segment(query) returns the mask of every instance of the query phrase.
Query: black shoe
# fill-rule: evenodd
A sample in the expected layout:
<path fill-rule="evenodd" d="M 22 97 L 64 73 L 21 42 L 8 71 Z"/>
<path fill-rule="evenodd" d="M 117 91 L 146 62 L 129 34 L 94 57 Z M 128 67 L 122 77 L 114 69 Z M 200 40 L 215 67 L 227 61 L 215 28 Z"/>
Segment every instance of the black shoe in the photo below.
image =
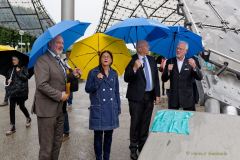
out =
<path fill-rule="evenodd" d="M 6 136 L 12 135 L 12 134 L 16 132 L 16 129 L 14 125 L 11 125 L 10 129 L 6 132 Z"/>
<path fill-rule="evenodd" d="M 29 128 L 31 125 L 31 118 L 30 117 L 26 119 L 26 128 Z"/>
<path fill-rule="evenodd" d="M 131 151 L 130 156 L 131 159 L 133 160 L 137 160 L 138 159 L 138 155 L 136 151 Z"/>

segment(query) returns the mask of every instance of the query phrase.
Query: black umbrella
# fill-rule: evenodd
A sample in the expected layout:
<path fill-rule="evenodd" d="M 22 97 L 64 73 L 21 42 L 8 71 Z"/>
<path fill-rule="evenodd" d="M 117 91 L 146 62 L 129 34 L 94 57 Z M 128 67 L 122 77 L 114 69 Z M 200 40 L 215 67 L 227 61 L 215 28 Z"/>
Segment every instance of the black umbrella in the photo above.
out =
<path fill-rule="evenodd" d="M 4 51 L 0 51 L 0 74 L 6 77 L 7 75 L 8 70 L 12 67 L 12 57 L 14 56 L 18 57 L 19 61 L 21 66 L 25 66 L 27 67 L 29 61 L 29 57 L 27 55 L 20 52 L 16 50 L 6 50 Z"/>

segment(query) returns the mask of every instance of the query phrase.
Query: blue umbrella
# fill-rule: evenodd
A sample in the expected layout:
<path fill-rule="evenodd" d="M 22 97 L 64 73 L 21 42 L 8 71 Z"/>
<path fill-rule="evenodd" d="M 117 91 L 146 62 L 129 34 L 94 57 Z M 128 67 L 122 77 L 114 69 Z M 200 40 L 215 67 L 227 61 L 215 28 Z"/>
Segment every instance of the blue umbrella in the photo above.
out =
<path fill-rule="evenodd" d="M 33 67 L 39 57 L 44 54 L 47 50 L 48 46 L 48 42 L 50 41 L 58 35 L 60 34 L 63 37 L 64 41 L 64 51 L 66 51 L 70 45 L 71 45 L 79 38 L 84 35 L 85 31 L 90 24 L 90 23 L 81 22 L 77 20 L 76 21 L 66 20 L 65 20 L 51 27 L 47 30 L 41 35 L 40 35 L 34 43 L 32 49 L 29 54 L 30 56 L 28 67 L 29 68 Z"/>
<path fill-rule="evenodd" d="M 179 41 L 184 41 L 188 43 L 189 45 L 188 51 L 186 55 L 186 57 L 191 57 L 194 55 L 195 55 L 204 50 L 202 44 L 202 37 L 190 31 L 183 27 L 179 26 L 173 26 L 168 28 L 171 30 L 171 33 L 166 37 L 161 38 L 150 42 L 150 50 L 155 53 L 159 54 L 167 58 L 167 59 L 171 58 L 176 57 L 176 48 L 178 44 Z"/>
<path fill-rule="evenodd" d="M 118 23 L 107 29 L 105 33 L 109 35 L 117 38 L 122 39 L 127 43 L 134 43 L 140 40 L 152 41 L 152 40 L 167 36 L 168 32 L 170 32 L 169 28 L 162 24 L 154 20 L 143 18 L 129 18 L 125 20 Z M 154 34 L 150 34 L 154 29 L 155 33 Z"/>

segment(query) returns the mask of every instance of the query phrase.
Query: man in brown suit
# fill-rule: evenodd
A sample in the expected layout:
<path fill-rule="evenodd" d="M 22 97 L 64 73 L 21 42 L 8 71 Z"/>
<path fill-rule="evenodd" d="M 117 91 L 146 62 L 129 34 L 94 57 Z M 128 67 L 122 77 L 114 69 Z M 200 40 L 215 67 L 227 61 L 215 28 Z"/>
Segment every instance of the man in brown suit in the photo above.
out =
<path fill-rule="evenodd" d="M 35 78 L 36 82 L 36 89 L 33 106 L 33 112 L 37 115 L 38 129 L 40 149 L 39 154 L 39 160 L 56 160 L 58 159 L 61 146 L 62 142 L 63 130 L 64 118 L 62 108 L 63 102 L 67 100 L 68 96 L 65 91 L 66 91 L 67 73 L 64 65 L 60 60 L 60 55 L 63 50 L 63 38 L 59 35 L 49 42 L 47 52 L 38 59 L 34 67 Z"/>

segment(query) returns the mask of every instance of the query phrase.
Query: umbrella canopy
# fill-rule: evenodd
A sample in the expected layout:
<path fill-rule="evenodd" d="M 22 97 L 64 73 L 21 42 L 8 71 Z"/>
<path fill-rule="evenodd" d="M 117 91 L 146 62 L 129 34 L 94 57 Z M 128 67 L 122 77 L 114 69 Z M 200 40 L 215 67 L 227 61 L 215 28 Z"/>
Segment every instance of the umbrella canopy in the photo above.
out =
<path fill-rule="evenodd" d="M 116 24 L 109 28 L 105 33 L 111 36 L 122 39 L 127 43 L 135 43 L 140 40 L 142 40 L 151 41 L 162 37 L 166 37 L 168 33 L 170 31 L 167 26 L 164 25 L 154 20 L 143 18 L 129 18 Z M 154 34 L 149 34 L 153 31 L 154 29 Z"/>
<path fill-rule="evenodd" d="M 64 41 L 64 51 L 66 51 L 70 45 L 71 45 L 79 38 L 84 35 L 85 31 L 89 25 L 91 23 L 86 23 L 77 21 L 65 20 L 51 27 L 47 30 L 41 35 L 40 35 L 34 43 L 32 49 L 29 54 L 30 54 L 30 59 L 28 67 L 29 68 L 33 67 L 38 57 L 39 57 L 45 53 L 48 47 L 48 42 L 55 38 L 57 35 L 61 35 L 63 37 Z"/>
<path fill-rule="evenodd" d="M 113 63 L 111 67 L 117 71 L 119 75 L 123 74 L 125 68 L 131 59 L 131 56 L 125 44 L 122 40 L 106 35 L 102 33 L 96 33 L 94 35 L 82 40 L 78 42 L 73 45 L 73 48 L 68 61 L 70 66 L 74 68 L 75 67 L 76 67 L 82 70 L 82 74 L 81 78 L 86 79 L 90 70 L 99 65 L 99 55 L 102 51 L 107 50 L 113 53 Z"/>
<path fill-rule="evenodd" d="M 176 48 L 179 42 L 179 41 L 183 41 L 187 42 L 189 46 L 188 51 L 186 55 L 186 57 L 191 57 L 194 55 L 195 55 L 204 50 L 203 48 L 202 41 L 202 37 L 190 31 L 183 27 L 179 26 L 173 26 L 168 28 L 172 31 L 171 32 L 167 37 L 164 37 L 150 42 L 150 51 L 161 55 L 167 58 L 167 59 L 171 58 L 176 57 Z"/>
<path fill-rule="evenodd" d="M 22 66 L 27 66 L 29 59 L 30 58 L 26 55 L 18 51 L 13 48 L 8 46 L 4 46 L 0 45 L 0 74 L 4 76 L 7 76 L 8 71 L 12 66 L 12 57 L 14 56 L 18 57 L 20 62 Z"/>

